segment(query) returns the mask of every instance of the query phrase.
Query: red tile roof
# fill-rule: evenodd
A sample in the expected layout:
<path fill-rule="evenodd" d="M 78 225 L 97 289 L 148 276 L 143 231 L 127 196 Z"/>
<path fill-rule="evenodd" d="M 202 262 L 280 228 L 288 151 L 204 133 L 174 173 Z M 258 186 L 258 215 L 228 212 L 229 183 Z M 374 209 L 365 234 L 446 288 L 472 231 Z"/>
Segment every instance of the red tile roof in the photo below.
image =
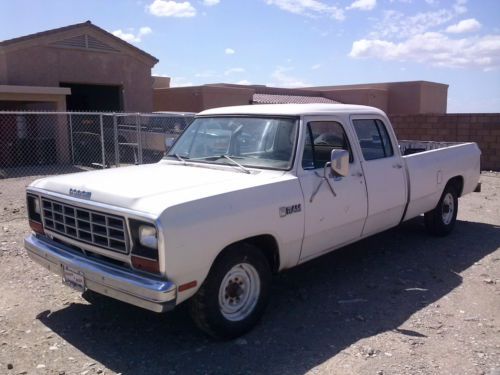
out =
<path fill-rule="evenodd" d="M 323 103 L 338 104 L 340 102 L 323 97 L 317 96 L 288 95 L 265 94 L 257 93 L 252 96 L 252 103 L 255 104 L 300 104 Z"/>

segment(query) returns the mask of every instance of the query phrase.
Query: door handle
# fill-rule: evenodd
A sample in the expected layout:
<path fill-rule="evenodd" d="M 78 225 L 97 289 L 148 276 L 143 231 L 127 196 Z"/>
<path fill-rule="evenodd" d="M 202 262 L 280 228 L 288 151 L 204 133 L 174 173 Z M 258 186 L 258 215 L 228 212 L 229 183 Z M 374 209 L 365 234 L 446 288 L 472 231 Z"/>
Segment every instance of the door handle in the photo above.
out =
<path fill-rule="evenodd" d="M 394 163 L 393 168 L 400 169 L 402 168 L 402 165 L 400 164 L 395 164 Z"/>

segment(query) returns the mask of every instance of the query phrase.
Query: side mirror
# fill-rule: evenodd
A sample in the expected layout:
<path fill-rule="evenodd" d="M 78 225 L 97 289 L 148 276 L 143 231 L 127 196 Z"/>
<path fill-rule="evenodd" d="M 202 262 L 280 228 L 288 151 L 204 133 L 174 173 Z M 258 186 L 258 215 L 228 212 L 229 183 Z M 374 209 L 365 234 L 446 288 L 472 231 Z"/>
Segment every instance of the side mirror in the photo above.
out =
<path fill-rule="evenodd" d="M 171 148 L 174 143 L 174 138 L 165 138 L 165 144 L 167 152 L 170 148 Z"/>
<path fill-rule="evenodd" d="M 333 172 L 337 175 L 344 177 L 349 174 L 349 152 L 345 150 L 335 149 L 331 151 L 331 168 Z"/>

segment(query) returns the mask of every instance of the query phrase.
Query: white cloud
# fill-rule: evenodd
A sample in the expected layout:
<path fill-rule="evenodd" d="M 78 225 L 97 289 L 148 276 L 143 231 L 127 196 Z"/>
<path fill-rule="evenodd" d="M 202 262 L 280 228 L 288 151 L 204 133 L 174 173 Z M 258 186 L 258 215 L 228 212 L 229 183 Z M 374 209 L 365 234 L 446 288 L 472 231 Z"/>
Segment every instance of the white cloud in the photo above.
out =
<path fill-rule="evenodd" d="M 220 3 L 220 0 L 203 0 L 203 4 L 206 6 L 214 6 Z"/>
<path fill-rule="evenodd" d="M 462 14 L 468 11 L 465 5 L 467 2 L 467 0 L 456 0 L 456 1 L 453 7 L 456 13 L 458 14 Z"/>
<path fill-rule="evenodd" d="M 325 4 L 324 2 L 316 0 L 266 0 L 267 5 L 274 5 L 278 7 L 283 10 L 287 11 L 291 13 L 302 15 L 310 17 L 314 17 L 324 15 L 331 17 L 338 20 L 343 20 L 345 17 L 344 12 L 342 9 L 332 5 Z"/>
<path fill-rule="evenodd" d="M 435 66 L 461 68 L 479 68 L 485 71 L 496 69 L 500 67 L 500 35 L 490 35 L 458 39 L 453 39 L 444 34 L 437 32 L 428 32 L 413 36 L 404 41 L 397 43 L 391 41 L 376 39 L 363 39 L 354 42 L 349 56 L 353 58 L 374 58 L 389 61 L 409 61 L 421 63 L 427 63 Z"/>
<path fill-rule="evenodd" d="M 293 68 L 279 66 L 272 72 L 271 76 L 275 82 L 270 84 L 271 86 L 288 87 L 301 87 L 312 86 L 311 84 L 307 83 L 299 78 L 293 76 L 288 74 Z"/>
<path fill-rule="evenodd" d="M 467 10 L 465 7 L 465 0 L 455 0 L 454 4 L 448 8 L 443 8 L 426 12 L 422 12 L 412 15 L 407 15 L 400 11 L 390 10 L 384 11 L 384 17 L 375 23 L 374 31 L 369 34 L 370 38 L 376 39 L 388 37 L 401 38 L 401 39 L 420 34 L 429 31 L 435 30 L 436 28 L 445 24 L 452 20 Z"/>
<path fill-rule="evenodd" d="M 152 29 L 150 27 L 144 26 L 146 27 L 141 27 L 137 33 L 134 33 L 134 29 L 130 29 L 129 32 L 124 31 L 121 29 L 116 30 L 111 33 L 127 42 L 132 43 L 139 43 L 142 41 L 142 37 L 144 36 L 152 33 Z"/>
<path fill-rule="evenodd" d="M 246 69 L 237 67 L 238 68 L 233 68 L 227 69 L 224 73 L 225 76 L 238 73 L 242 73 L 246 71 L 244 70 Z"/>
<path fill-rule="evenodd" d="M 345 9 L 355 9 L 359 10 L 368 11 L 374 9 L 376 5 L 376 0 L 356 0 L 349 6 Z"/>
<path fill-rule="evenodd" d="M 243 80 L 239 80 L 241 81 L 236 82 L 236 84 L 245 85 L 251 85 L 251 82 L 245 79 Z"/>
<path fill-rule="evenodd" d="M 475 31 L 479 30 L 481 28 L 481 24 L 475 19 L 473 18 L 469 18 L 471 19 L 466 19 L 461 21 L 456 24 L 448 26 L 446 30 L 449 33 L 463 33 Z"/>
<path fill-rule="evenodd" d="M 234 49 L 230 48 L 226 48 L 225 50 L 225 54 L 230 55 L 232 55 L 236 53 L 236 51 Z"/>
<path fill-rule="evenodd" d="M 139 35 L 143 36 L 146 35 L 150 34 L 152 33 L 152 29 L 150 27 L 146 26 L 145 27 L 141 27 L 139 30 Z"/>
<path fill-rule="evenodd" d="M 322 64 L 316 64 L 312 66 L 311 67 L 312 70 L 317 70 L 317 69 L 321 68 Z"/>
<path fill-rule="evenodd" d="M 384 18 L 376 24 L 375 31 L 369 35 L 374 38 L 389 37 L 387 36 L 402 38 L 407 37 L 425 32 L 433 28 L 444 24 L 450 21 L 455 16 L 451 11 L 444 9 L 440 9 L 440 10 L 429 12 L 418 13 L 412 16 L 407 16 L 401 12 L 390 10 L 384 12 Z"/>
<path fill-rule="evenodd" d="M 146 7 L 147 11 L 151 14 L 155 16 L 162 17 L 177 17 L 181 18 L 186 17 L 194 17 L 196 14 L 196 10 L 189 1 L 180 2 L 168 0 L 154 0 L 151 4 Z"/>
<path fill-rule="evenodd" d="M 189 82 L 185 77 L 172 77 L 171 79 L 170 86 L 173 87 L 178 87 L 193 86 L 193 84 L 190 80 Z"/>
<path fill-rule="evenodd" d="M 202 78 L 210 78 L 215 76 L 216 72 L 212 70 L 205 70 L 195 74 L 195 77 Z"/>

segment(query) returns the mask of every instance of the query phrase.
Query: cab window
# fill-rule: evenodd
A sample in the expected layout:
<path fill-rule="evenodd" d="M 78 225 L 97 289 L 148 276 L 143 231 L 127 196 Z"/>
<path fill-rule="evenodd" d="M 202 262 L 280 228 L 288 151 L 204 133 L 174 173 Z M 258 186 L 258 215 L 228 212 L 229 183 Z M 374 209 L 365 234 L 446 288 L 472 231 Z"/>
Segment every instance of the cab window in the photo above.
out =
<path fill-rule="evenodd" d="M 360 144 L 364 159 L 368 161 L 394 156 L 394 153 L 389 135 L 385 126 L 379 119 L 359 119 L 357 120 L 353 120 L 353 124 Z"/>
<path fill-rule="evenodd" d="M 307 131 L 302 162 L 303 169 L 310 169 L 323 168 L 325 164 L 330 161 L 331 155 L 331 151 L 334 149 L 341 149 L 349 151 L 350 159 L 351 163 L 353 160 L 352 154 L 348 139 L 341 124 L 335 121 L 314 121 L 307 124 Z"/>

